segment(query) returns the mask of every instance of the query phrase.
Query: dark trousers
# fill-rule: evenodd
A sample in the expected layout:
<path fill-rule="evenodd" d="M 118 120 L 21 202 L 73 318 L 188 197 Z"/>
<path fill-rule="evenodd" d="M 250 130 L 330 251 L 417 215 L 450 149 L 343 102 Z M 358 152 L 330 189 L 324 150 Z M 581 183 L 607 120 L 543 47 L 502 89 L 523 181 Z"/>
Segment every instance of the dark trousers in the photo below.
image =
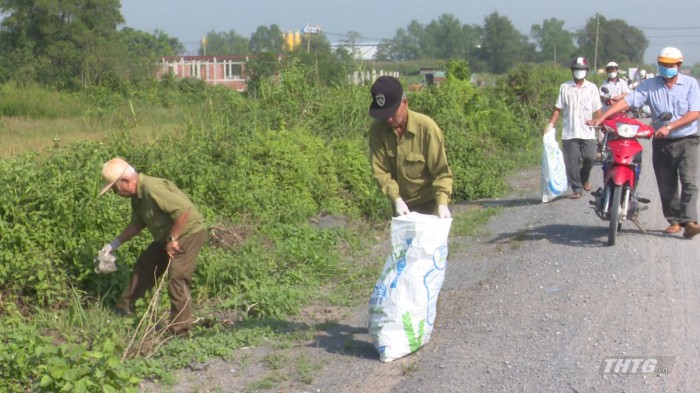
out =
<path fill-rule="evenodd" d="M 574 193 L 582 193 L 583 189 L 582 185 L 590 180 L 590 173 L 595 159 L 597 147 L 597 141 L 594 139 L 570 139 L 568 140 L 562 140 L 562 152 L 566 169 L 567 179 Z"/>
<path fill-rule="evenodd" d="M 654 138 L 652 142 L 653 150 L 653 166 L 656 177 L 664 216 L 669 223 L 682 225 L 688 222 L 697 222 L 697 210 L 698 188 L 697 184 L 698 148 L 700 137 L 692 136 L 678 139 L 660 139 Z"/>
<path fill-rule="evenodd" d="M 206 231 L 201 231 L 178 240 L 180 250 L 171 261 L 164 248 L 164 242 L 152 242 L 138 258 L 132 272 L 131 280 L 123 292 L 117 308 L 129 313 L 133 312 L 135 302 L 153 288 L 157 281 L 165 272 L 170 261 L 168 285 L 168 291 L 171 301 L 171 331 L 175 333 L 184 332 L 192 328 L 192 301 L 190 291 L 197 257 L 207 237 Z"/>
<path fill-rule="evenodd" d="M 439 216 L 438 210 L 438 206 L 435 200 L 432 200 L 425 203 L 416 205 L 417 204 L 408 204 L 409 209 L 412 213 L 414 211 L 423 214 L 434 215 Z"/>

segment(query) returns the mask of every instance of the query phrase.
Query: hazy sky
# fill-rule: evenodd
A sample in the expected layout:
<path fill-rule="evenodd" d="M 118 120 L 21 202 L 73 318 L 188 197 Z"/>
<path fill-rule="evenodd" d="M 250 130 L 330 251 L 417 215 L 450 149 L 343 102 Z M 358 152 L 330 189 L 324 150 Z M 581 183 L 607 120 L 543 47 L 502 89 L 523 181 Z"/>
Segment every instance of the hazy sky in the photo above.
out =
<path fill-rule="evenodd" d="M 681 49 L 685 58 L 685 66 L 700 62 L 700 0 L 655 1 L 601 0 L 501 0 L 485 1 L 455 0 L 415 0 L 393 1 L 359 0 L 348 1 L 330 0 L 298 0 L 294 1 L 264 0 L 235 1 L 229 0 L 122 0 L 122 12 L 127 26 L 149 32 L 160 30 L 179 39 L 193 55 L 199 45 L 199 40 L 210 31 L 227 32 L 234 30 L 240 35 L 249 36 L 260 26 L 276 24 L 284 31 L 302 29 L 305 25 L 320 26 L 330 42 L 341 42 L 349 31 L 357 31 L 367 42 L 393 38 L 398 28 L 406 28 L 413 19 L 424 25 L 444 14 L 452 14 L 463 24 L 483 25 L 485 17 L 494 12 L 509 19 L 522 34 L 529 35 L 532 24 L 542 24 L 545 19 L 554 18 L 565 21 L 564 28 L 573 31 L 577 30 L 598 13 L 608 19 L 621 19 L 644 32 L 650 42 L 645 58 L 645 62 L 654 63 L 658 51 L 665 46 L 675 46 Z M 602 63 L 613 59 L 598 59 L 598 66 Z"/>

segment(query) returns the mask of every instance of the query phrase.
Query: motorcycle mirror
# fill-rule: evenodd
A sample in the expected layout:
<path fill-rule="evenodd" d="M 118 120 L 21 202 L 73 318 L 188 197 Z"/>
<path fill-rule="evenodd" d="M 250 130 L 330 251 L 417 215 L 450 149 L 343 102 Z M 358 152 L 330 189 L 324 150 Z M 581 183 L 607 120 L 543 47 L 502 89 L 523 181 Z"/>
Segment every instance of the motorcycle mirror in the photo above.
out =
<path fill-rule="evenodd" d="M 672 117 L 673 116 L 671 112 L 662 112 L 659 116 L 657 120 L 653 121 L 650 125 L 653 126 L 660 122 L 670 120 Z"/>
<path fill-rule="evenodd" d="M 606 94 L 608 94 L 609 93 L 609 89 L 606 87 L 601 87 L 601 91 Z"/>

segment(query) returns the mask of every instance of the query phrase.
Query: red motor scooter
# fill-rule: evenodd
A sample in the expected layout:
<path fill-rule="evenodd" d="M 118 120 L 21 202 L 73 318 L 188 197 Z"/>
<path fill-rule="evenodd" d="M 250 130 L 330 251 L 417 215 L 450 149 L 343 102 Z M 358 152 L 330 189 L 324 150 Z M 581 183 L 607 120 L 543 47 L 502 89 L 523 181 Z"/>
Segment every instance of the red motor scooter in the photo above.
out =
<path fill-rule="evenodd" d="M 595 197 L 595 201 L 590 201 L 596 213 L 601 219 L 609 221 L 608 245 L 615 245 L 617 232 L 621 229 L 621 221 L 631 220 L 644 232 L 638 221 L 638 217 L 640 209 L 639 203 L 650 203 L 649 199 L 637 197 L 637 186 L 641 169 L 641 159 L 643 148 L 636 138 L 650 139 L 654 133 L 653 123 L 648 125 L 640 120 L 620 116 L 606 120 L 602 123 L 603 141 L 603 150 L 601 159 L 603 171 L 603 186 L 590 194 Z M 673 115 L 668 112 L 663 112 L 657 121 L 669 121 Z"/>
<path fill-rule="evenodd" d="M 601 87 L 601 92 L 605 94 L 601 99 L 603 99 L 604 109 L 613 105 L 614 103 L 611 98 L 610 92 L 606 86 Z M 602 160 L 602 153 L 604 149 L 605 143 L 604 134 L 603 136 L 601 131 L 600 133 L 596 132 L 597 148 L 597 154 L 600 155 Z M 608 120 L 612 120 L 620 118 L 631 118 L 635 117 L 626 111 L 621 111 L 611 116 Z"/>

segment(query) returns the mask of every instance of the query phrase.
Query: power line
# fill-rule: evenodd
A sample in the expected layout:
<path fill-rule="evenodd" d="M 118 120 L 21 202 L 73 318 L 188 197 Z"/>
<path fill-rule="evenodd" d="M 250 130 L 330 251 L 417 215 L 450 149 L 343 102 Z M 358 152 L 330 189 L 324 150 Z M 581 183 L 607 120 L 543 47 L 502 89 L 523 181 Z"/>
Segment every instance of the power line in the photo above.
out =
<path fill-rule="evenodd" d="M 352 46 L 359 47 L 375 47 L 379 44 L 373 43 L 357 43 L 353 44 L 347 43 L 331 43 L 330 46 L 333 47 L 348 47 Z"/>
<path fill-rule="evenodd" d="M 645 30 L 685 30 L 700 29 L 700 25 L 695 27 L 637 27 L 638 29 Z"/>
<path fill-rule="evenodd" d="M 695 30 L 700 29 L 700 26 L 690 27 L 642 27 L 630 25 L 628 26 L 636 28 L 642 30 L 665 30 L 669 31 L 688 30 Z M 569 27 L 571 28 L 563 29 L 568 31 L 581 29 L 586 27 L 586 25 L 580 25 L 582 26 Z"/>
<path fill-rule="evenodd" d="M 678 46 L 696 46 L 700 45 L 700 42 L 696 41 L 692 42 L 675 42 L 674 40 L 673 45 Z"/>
<path fill-rule="evenodd" d="M 648 38 L 693 38 L 700 37 L 700 35 L 666 35 L 662 36 L 645 36 Z"/>
<path fill-rule="evenodd" d="M 665 27 L 642 27 L 629 25 L 641 30 L 664 31 L 696 30 L 700 29 L 700 26 Z M 685 34 L 681 35 L 645 35 L 646 38 L 653 39 L 695 38 L 698 38 L 700 35 L 690 35 Z M 363 41 L 371 40 L 380 43 L 386 40 L 392 40 L 386 38 L 368 37 L 358 34 L 356 38 L 356 41 L 362 40 Z M 347 33 L 342 33 L 330 32 L 323 30 L 322 33 L 328 36 L 344 37 L 349 40 L 352 36 Z M 564 29 L 564 30 L 571 31 L 578 30 L 586 28 L 586 25 L 582 25 Z M 378 44 L 364 43 L 357 43 L 354 45 L 360 47 L 367 46 L 375 46 Z M 180 42 L 184 45 L 199 45 L 199 41 Z M 689 42 L 687 43 L 675 43 L 678 45 L 697 45 L 699 42 Z M 336 44 L 333 46 L 342 46 L 342 44 Z"/>
<path fill-rule="evenodd" d="M 351 38 L 349 37 L 351 36 L 346 33 L 345 34 L 339 33 L 335 33 L 324 31 L 322 32 L 327 35 L 331 35 L 345 37 Z M 359 35 L 358 38 L 363 39 L 380 41 L 385 40 L 385 38 L 365 37 L 367 36 Z"/>

